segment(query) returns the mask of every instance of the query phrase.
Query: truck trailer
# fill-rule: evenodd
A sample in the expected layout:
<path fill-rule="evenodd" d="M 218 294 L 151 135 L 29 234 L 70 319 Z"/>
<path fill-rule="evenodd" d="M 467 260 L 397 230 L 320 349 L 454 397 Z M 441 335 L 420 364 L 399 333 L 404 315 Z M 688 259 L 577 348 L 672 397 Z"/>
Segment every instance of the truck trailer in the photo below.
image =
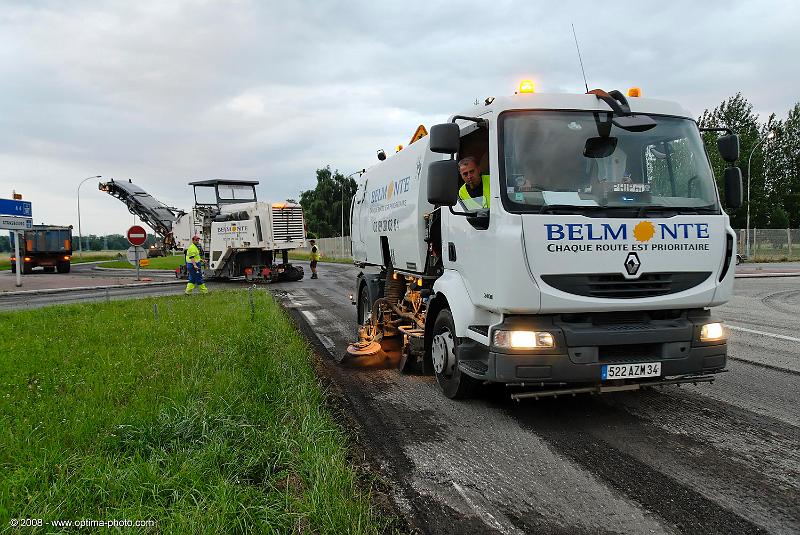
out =
<path fill-rule="evenodd" d="M 512 96 L 491 98 L 432 128 L 431 133 L 369 169 L 361 178 L 351 208 L 352 258 L 362 269 L 354 283 L 360 338 L 347 349 L 347 360 L 384 359 L 403 369 L 416 368 L 434 375 L 447 398 L 466 398 L 485 382 L 514 385 L 512 398 L 607 392 L 670 384 L 710 382 L 726 367 L 728 333 L 710 309 L 729 300 L 733 289 L 736 240 L 723 206 L 698 125 L 689 112 L 674 102 L 639 97 L 637 92 L 592 90 L 584 94 L 539 94 L 524 89 Z M 741 206 L 742 191 L 738 137 L 727 129 L 717 129 L 718 149 L 728 166 L 723 181 L 727 207 Z M 459 162 L 468 156 L 477 164 L 489 188 L 489 199 L 464 198 Z"/>
<path fill-rule="evenodd" d="M 32 228 L 19 233 L 19 249 L 22 260 L 22 273 L 27 274 L 37 267 L 42 267 L 45 272 L 69 273 L 71 268 L 72 246 L 72 226 L 38 225 L 33 225 Z M 11 267 L 12 273 L 16 273 L 17 264 L 16 257 L 12 255 L 11 259 Z M 13 252 L 13 241 L 18 233 L 12 232 L 10 236 Z"/>
<path fill-rule="evenodd" d="M 194 235 L 201 236 L 205 278 L 228 279 L 243 277 L 247 280 L 272 282 L 301 280 L 304 275 L 303 268 L 289 263 L 288 251 L 305 246 L 305 226 L 301 205 L 289 202 L 273 203 L 258 201 L 255 188 L 259 181 L 247 180 L 212 179 L 192 182 L 195 200 L 194 206 L 189 212 L 176 208 L 167 206 L 130 181 L 109 181 L 100 183 L 98 188 L 123 201 L 131 211 L 160 236 L 158 247 L 165 251 L 186 251 Z M 186 267 L 176 269 L 176 277 L 186 278 Z"/>

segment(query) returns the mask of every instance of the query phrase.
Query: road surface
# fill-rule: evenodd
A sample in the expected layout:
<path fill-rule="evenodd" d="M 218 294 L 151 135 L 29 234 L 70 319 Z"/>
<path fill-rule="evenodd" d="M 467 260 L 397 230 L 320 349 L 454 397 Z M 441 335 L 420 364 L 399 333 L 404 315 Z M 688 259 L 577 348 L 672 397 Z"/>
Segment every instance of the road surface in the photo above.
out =
<path fill-rule="evenodd" d="M 342 368 L 333 361 L 355 337 L 355 309 L 348 300 L 357 270 L 350 266 L 320 265 L 320 279 L 269 286 L 322 355 L 320 371 L 344 414 L 350 418 L 367 461 L 381 474 L 397 508 L 415 529 L 428 533 L 790 533 L 800 533 L 800 328 L 800 278 L 770 278 L 736 279 L 736 298 L 716 312 L 732 326 L 728 371 L 711 385 L 668 387 L 658 391 L 513 402 L 503 387 L 487 388 L 478 399 L 458 403 L 443 397 L 432 377 L 401 374 L 395 370 Z"/>

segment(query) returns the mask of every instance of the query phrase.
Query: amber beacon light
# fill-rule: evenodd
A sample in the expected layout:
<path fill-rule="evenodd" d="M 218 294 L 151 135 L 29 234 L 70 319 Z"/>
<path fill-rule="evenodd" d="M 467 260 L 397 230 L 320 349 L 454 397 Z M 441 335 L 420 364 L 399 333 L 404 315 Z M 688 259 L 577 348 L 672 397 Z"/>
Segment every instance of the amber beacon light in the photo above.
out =
<path fill-rule="evenodd" d="M 627 95 L 630 97 L 641 97 L 641 89 L 638 87 L 632 87 L 628 89 L 628 91 Z"/>
<path fill-rule="evenodd" d="M 519 85 L 518 93 L 522 94 L 523 93 L 534 93 L 535 89 L 535 86 L 532 80 L 522 80 Z"/>

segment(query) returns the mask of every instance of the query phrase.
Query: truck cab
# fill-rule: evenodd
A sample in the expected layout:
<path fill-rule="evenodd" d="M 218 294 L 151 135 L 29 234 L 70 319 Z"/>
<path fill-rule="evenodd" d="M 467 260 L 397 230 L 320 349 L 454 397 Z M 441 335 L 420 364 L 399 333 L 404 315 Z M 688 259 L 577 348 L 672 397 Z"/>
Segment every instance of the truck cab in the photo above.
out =
<path fill-rule="evenodd" d="M 378 191 L 367 211 L 354 204 L 354 225 L 361 225 L 353 251 L 356 264 L 372 265 L 407 278 L 424 296 L 422 358 L 448 397 L 465 397 L 482 381 L 539 386 L 542 392 L 594 392 L 673 381 L 708 380 L 725 367 L 727 346 L 723 325 L 711 316 L 710 308 L 728 301 L 733 290 L 735 241 L 697 125 L 687 110 L 671 102 L 596 90 L 584 95 L 520 94 L 492 99 L 431 128 L 431 135 L 418 147 L 409 147 L 365 174 L 365 202 Z M 472 157 L 488 180 L 491 198 L 471 203 L 460 194 L 459 162 Z M 416 192 L 405 205 L 380 200 L 382 181 L 409 174 Z M 741 173 L 732 166 L 725 173 L 727 205 L 741 204 Z M 738 159 L 738 137 L 721 136 L 719 149 L 730 163 Z M 359 288 L 370 288 L 370 276 L 362 275 Z"/>

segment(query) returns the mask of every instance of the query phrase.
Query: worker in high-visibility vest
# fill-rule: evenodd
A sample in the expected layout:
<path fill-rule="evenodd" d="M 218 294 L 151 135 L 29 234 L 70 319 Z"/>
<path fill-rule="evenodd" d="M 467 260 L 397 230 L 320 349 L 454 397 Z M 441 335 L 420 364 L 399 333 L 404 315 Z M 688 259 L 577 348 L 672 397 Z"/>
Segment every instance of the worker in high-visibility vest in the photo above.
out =
<path fill-rule="evenodd" d="M 490 175 L 481 175 L 477 161 L 472 155 L 459 160 L 459 172 L 464 182 L 459 191 L 459 197 L 467 209 L 472 209 L 489 208 L 490 204 Z"/>
<path fill-rule="evenodd" d="M 312 273 L 311 279 L 317 279 L 318 277 L 316 269 L 317 267 L 317 263 L 320 259 L 321 255 L 315 243 L 314 238 L 308 241 L 311 245 L 311 260 L 310 265 Z"/>
<path fill-rule="evenodd" d="M 204 283 L 202 275 L 202 258 L 200 244 L 200 236 L 196 235 L 192 239 L 192 243 L 187 249 L 185 255 L 186 265 L 189 278 L 185 291 L 185 295 L 191 295 L 196 285 L 201 293 L 207 293 L 208 289 Z"/>

